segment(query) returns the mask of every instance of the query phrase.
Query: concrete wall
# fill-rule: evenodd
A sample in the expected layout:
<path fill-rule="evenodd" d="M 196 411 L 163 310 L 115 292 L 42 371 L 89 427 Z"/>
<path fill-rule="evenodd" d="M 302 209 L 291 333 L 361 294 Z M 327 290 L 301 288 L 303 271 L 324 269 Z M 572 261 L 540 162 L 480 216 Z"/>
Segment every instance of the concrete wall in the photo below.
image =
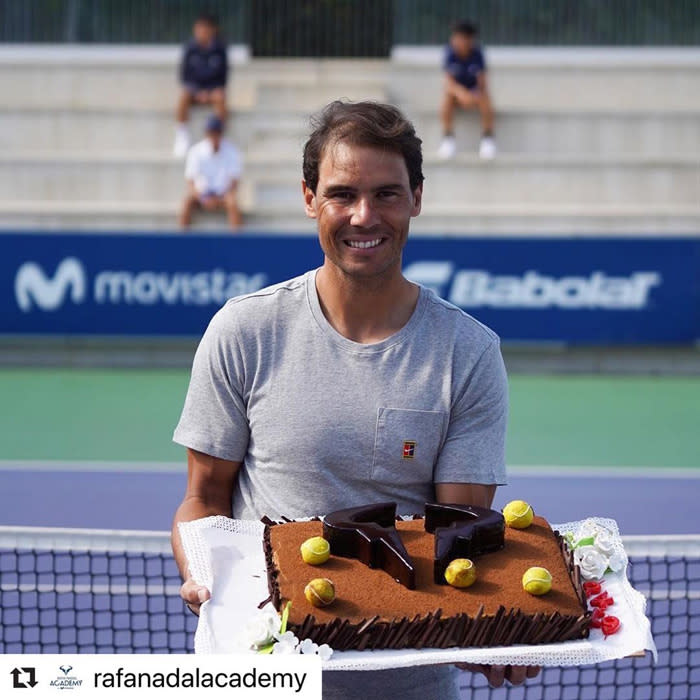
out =
<path fill-rule="evenodd" d="M 441 135 L 437 111 L 440 87 L 439 48 L 397 47 L 391 60 L 251 60 L 242 46 L 231 49 L 230 136 L 245 150 L 246 170 L 241 196 L 249 228 L 313 232 L 313 226 L 304 218 L 300 202 L 301 148 L 308 130 L 308 115 L 334 98 L 389 100 L 398 104 L 414 121 L 425 145 L 426 198 L 424 211 L 413 230 L 428 233 L 697 233 L 700 229 L 700 51 L 663 49 L 492 49 L 487 55 L 496 108 L 499 156 L 492 164 L 478 161 L 479 122 L 474 114 L 461 116 L 456 127 L 460 152 L 455 160 L 444 164 L 434 156 Z M 0 48 L 0 89 L 7 98 L 0 107 L 0 227 L 174 228 L 176 207 L 183 188 L 183 164 L 171 157 L 178 48 L 4 46 Z M 202 228 L 224 228 L 221 217 L 205 216 L 196 221 Z M 204 113 L 198 109 L 192 123 L 193 132 L 200 132 Z"/>

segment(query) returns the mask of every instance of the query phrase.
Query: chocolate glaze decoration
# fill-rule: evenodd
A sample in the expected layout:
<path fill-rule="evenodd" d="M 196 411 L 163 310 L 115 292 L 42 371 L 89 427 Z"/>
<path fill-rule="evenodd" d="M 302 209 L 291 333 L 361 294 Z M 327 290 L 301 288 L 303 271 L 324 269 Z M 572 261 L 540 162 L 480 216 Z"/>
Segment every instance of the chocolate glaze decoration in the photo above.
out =
<path fill-rule="evenodd" d="M 437 584 L 446 584 L 444 576 L 446 568 L 454 558 L 472 558 L 502 549 L 504 545 L 505 523 L 502 513 L 489 509 L 471 505 L 427 503 L 425 507 L 425 531 L 435 534 L 434 580 Z"/>
<path fill-rule="evenodd" d="M 395 526 L 396 518 L 396 502 L 385 502 L 344 509 L 326 515 L 323 519 L 323 534 L 330 544 L 331 554 L 338 556 L 358 559 L 371 568 L 379 568 L 383 570 L 408 589 L 415 589 L 415 570 L 410 557 L 403 544 Z"/>

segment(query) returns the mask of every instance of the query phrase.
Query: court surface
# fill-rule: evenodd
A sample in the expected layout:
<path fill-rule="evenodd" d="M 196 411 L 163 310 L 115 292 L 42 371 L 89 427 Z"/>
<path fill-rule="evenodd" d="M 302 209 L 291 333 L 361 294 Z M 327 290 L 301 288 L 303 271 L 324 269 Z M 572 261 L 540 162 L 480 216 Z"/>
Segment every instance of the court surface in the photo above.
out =
<path fill-rule="evenodd" d="M 4 369 L 0 371 L 0 394 L 3 398 L 0 429 L 0 524 L 44 526 L 166 530 L 185 486 L 184 451 L 170 440 L 187 389 L 187 370 L 136 370 Z M 698 428 L 700 377 L 516 376 L 510 377 L 511 411 L 508 440 L 509 486 L 498 489 L 496 508 L 513 498 L 524 498 L 553 523 L 594 515 L 616 518 L 624 534 L 700 533 L 697 503 L 700 496 L 700 440 Z"/>

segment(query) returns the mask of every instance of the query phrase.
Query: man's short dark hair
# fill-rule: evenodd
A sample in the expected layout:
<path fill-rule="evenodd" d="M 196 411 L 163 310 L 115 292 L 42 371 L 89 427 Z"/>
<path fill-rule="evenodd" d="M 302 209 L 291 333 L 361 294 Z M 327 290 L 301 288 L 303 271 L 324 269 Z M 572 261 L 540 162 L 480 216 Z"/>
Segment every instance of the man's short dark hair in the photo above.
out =
<path fill-rule="evenodd" d="M 208 11 L 200 11 L 197 16 L 195 22 L 207 24 L 211 27 L 215 29 L 219 27 L 219 22 L 218 17 L 214 14 Z"/>
<path fill-rule="evenodd" d="M 374 102 L 352 102 L 334 101 L 311 119 L 312 132 L 304 147 L 303 162 L 303 175 L 307 186 L 315 193 L 318 183 L 320 162 L 327 148 L 334 143 L 343 142 L 358 146 L 377 148 L 401 154 L 406 165 L 411 189 L 415 190 L 423 181 L 421 140 L 417 136 L 412 124 L 395 106 Z"/>
<path fill-rule="evenodd" d="M 478 33 L 478 28 L 476 24 L 467 20 L 456 20 L 451 25 L 451 33 L 458 34 L 469 37 L 475 37 Z"/>

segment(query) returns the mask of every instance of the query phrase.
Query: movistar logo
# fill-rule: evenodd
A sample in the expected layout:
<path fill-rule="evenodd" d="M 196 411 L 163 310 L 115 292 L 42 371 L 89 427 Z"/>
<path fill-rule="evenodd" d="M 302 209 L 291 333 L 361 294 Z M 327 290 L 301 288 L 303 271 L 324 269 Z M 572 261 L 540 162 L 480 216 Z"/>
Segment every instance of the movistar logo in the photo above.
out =
<path fill-rule="evenodd" d="M 69 295 L 72 302 L 77 304 L 84 301 L 86 293 L 86 274 L 83 266 L 80 261 L 75 258 L 70 257 L 62 260 L 57 267 L 53 278 L 47 277 L 41 267 L 36 262 L 27 262 L 21 265 L 16 274 L 15 281 L 15 294 L 18 306 L 22 311 L 27 312 L 32 310 L 33 305 L 44 311 L 52 311 L 58 309 L 64 302 L 65 298 Z"/>
<path fill-rule="evenodd" d="M 448 261 L 421 261 L 409 265 L 404 271 L 405 276 L 434 290 L 441 297 L 462 308 L 486 307 L 540 309 L 544 308 L 630 310 L 641 310 L 648 306 L 651 289 L 661 284 L 661 274 L 653 271 L 636 271 L 627 276 L 610 276 L 601 271 L 593 271 L 588 275 L 574 275 L 559 277 L 544 275 L 535 270 L 529 270 L 521 275 L 494 275 L 487 271 L 470 269 L 454 270 L 454 264 Z"/>
<path fill-rule="evenodd" d="M 29 312 L 35 307 L 43 311 L 53 311 L 60 308 L 68 298 L 75 304 L 92 303 L 103 305 L 119 305 L 123 304 L 151 306 L 156 304 L 201 306 L 211 304 L 222 305 L 229 298 L 254 292 L 265 286 L 268 277 L 263 273 L 247 274 L 216 269 L 197 272 L 166 272 L 151 270 L 130 271 L 120 270 L 99 270 L 89 279 L 82 262 L 74 257 L 64 258 L 58 265 L 53 278 L 47 276 L 42 268 L 33 261 L 24 262 L 17 271 L 15 278 L 15 293 L 17 304 L 22 311 Z"/>

